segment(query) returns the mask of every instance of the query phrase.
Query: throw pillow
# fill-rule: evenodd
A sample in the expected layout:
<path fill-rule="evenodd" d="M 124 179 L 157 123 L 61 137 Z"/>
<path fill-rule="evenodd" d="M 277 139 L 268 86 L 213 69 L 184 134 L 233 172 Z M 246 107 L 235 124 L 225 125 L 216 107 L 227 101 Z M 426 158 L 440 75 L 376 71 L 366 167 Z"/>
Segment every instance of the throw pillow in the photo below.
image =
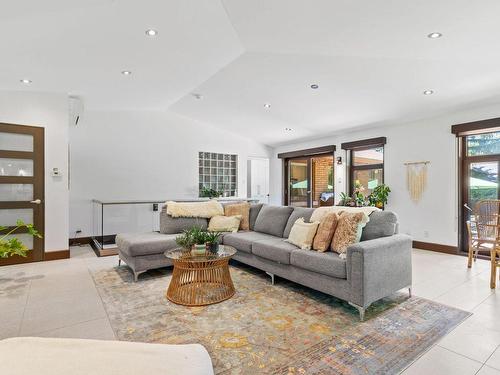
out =
<path fill-rule="evenodd" d="M 316 234 L 314 238 L 313 249 L 322 252 L 324 252 L 328 250 L 332 241 L 335 232 L 337 227 L 339 216 L 333 212 L 326 215 L 320 223 Z"/>
<path fill-rule="evenodd" d="M 303 218 L 298 218 L 295 222 L 291 229 L 289 237 L 286 241 L 295 245 L 305 250 L 310 250 L 319 224 L 320 222 L 306 223 Z"/>
<path fill-rule="evenodd" d="M 353 213 L 349 212 L 344 212 L 340 215 L 331 246 L 331 250 L 340 254 L 345 254 L 348 246 L 355 243 L 359 242 L 361 235 L 362 229 L 369 220 L 368 216 L 362 212 Z"/>
<path fill-rule="evenodd" d="M 213 216 L 210 220 L 208 227 L 208 231 L 219 232 L 237 232 L 240 225 L 240 220 L 241 222 L 242 217 L 241 215 L 231 216 L 225 216 L 220 215 L 216 216 Z"/>
<path fill-rule="evenodd" d="M 223 206 L 218 201 L 214 200 L 208 200 L 210 201 L 194 202 L 178 202 L 170 201 L 166 202 L 167 208 L 167 214 L 175 218 L 178 217 L 191 217 L 210 218 L 217 215 L 223 215 L 224 213 Z"/>
<path fill-rule="evenodd" d="M 224 206 L 224 212 L 225 216 L 232 216 L 241 215 L 240 230 L 249 231 L 249 220 L 250 204 L 246 202 L 243 203 L 229 204 Z"/>

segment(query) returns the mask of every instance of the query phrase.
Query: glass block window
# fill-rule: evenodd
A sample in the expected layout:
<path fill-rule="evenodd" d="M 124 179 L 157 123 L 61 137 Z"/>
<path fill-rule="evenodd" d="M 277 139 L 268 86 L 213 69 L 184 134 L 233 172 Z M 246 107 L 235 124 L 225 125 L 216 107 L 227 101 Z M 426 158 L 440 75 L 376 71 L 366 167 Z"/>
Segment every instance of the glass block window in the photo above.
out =
<path fill-rule="evenodd" d="M 237 196 L 237 172 L 238 164 L 237 155 L 205 152 L 199 152 L 199 188 L 200 196 L 203 189 L 212 189 L 218 192 L 224 197 L 232 197 Z"/>

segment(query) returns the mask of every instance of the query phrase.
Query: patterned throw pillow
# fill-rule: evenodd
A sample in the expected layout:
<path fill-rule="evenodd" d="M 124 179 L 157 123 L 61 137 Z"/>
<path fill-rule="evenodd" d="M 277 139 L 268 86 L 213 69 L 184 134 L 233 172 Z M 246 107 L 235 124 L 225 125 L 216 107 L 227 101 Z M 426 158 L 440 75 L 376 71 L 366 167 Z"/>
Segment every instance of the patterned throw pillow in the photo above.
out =
<path fill-rule="evenodd" d="M 331 246 L 331 250 L 345 256 L 346 250 L 349 245 L 359 242 L 361 235 L 362 228 L 364 227 L 369 220 L 369 218 L 366 214 L 361 212 L 355 213 L 344 212 L 340 215 Z"/>
<path fill-rule="evenodd" d="M 232 216 L 241 215 L 240 230 L 247 231 L 249 230 L 249 218 L 250 204 L 246 202 L 241 203 L 229 204 L 224 206 L 224 216 Z"/>
<path fill-rule="evenodd" d="M 240 225 L 240 222 L 242 218 L 241 215 L 231 216 L 226 216 L 218 215 L 220 216 L 215 216 L 211 218 L 208 227 L 208 231 L 219 232 L 237 232 Z"/>
<path fill-rule="evenodd" d="M 323 252 L 327 251 L 330 247 L 331 242 L 337 227 L 339 218 L 336 213 L 333 212 L 328 214 L 324 217 L 320 223 L 316 234 L 314 238 L 313 249 L 318 251 Z"/>
<path fill-rule="evenodd" d="M 310 250 L 318 227 L 320 222 L 306 223 L 303 218 L 298 218 L 295 222 L 286 241 L 295 245 L 305 250 Z"/>

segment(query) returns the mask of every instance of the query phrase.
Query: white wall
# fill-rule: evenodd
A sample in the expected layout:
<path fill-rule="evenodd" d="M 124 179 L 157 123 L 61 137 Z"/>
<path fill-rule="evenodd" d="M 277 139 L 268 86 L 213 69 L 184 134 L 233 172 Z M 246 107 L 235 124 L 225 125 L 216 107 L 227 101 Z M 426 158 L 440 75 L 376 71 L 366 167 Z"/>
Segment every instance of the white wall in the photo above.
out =
<path fill-rule="evenodd" d="M 93 198 L 104 200 L 141 200 L 193 198 L 198 196 L 198 152 L 202 151 L 238 154 L 238 192 L 240 197 L 246 197 L 247 158 L 251 156 L 260 157 L 270 157 L 270 148 L 203 123 L 194 121 L 169 112 L 137 111 L 102 112 L 85 112 L 77 127 L 70 127 L 70 161 L 71 165 L 70 198 L 70 238 L 74 238 L 77 228 L 83 231 L 78 236 L 92 236 L 92 209 L 91 202 Z M 109 214 L 108 233 L 114 232 L 110 225 L 124 231 L 137 225 L 129 220 L 121 221 L 119 214 L 132 216 L 144 213 L 145 230 L 152 227 L 147 223 L 148 213 L 122 207 Z"/>
<path fill-rule="evenodd" d="M 68 249 L 68 223 L 69 219 L 68 204 L 69 200 L 68 183 L 68 102 L 66 94 L 15 92 L 0 91 L 0 122 L 45 127 L 45 231 L 44 235 L 46 252 Z M 50 172 L 56 166 L 62 173 L 62 177 L 52 177 Z"/>
<path fill-rule="evenodd" d="M 345 161 L 345 152 L 341 150 L 341 143 L 382 136 L 388 137 L 385 149 L 385 183 L 392 188 L 387 209 L 394 211 L 399 215 L 401 233 L 411 234 L 414 240 L 456 246 L 458 221 L 457 216 L 458 197 L 457 188 L 457 165 L 456 138 L 451 133 L 451 125 L 461 123 L 491 118 L 500 117 L 500 104 L 495 106 L 472 109 L 431 119 L 414 122 L 398 126 L 388 126 L 350 132 L 301 143 L 274 148 L 271 163 L 271 201 L 275 204 L 281 204 L 281 196 L 283 187 L 282 162 L 275 156 L 281 152 L 304 149 L 318 146 L 335 144 L 337 148 L 336 156 L 342 156 Z M 409 161 L 422 161 L 429 160 L 428 179 L 428 187 L 418 205 L 410 201 L 406 186 L 406 170 L 403 163 Z M 336 177 L 335 190 L 337 200 L 339 193 L 346 190 L 346 166 L 336 167 Z"/>

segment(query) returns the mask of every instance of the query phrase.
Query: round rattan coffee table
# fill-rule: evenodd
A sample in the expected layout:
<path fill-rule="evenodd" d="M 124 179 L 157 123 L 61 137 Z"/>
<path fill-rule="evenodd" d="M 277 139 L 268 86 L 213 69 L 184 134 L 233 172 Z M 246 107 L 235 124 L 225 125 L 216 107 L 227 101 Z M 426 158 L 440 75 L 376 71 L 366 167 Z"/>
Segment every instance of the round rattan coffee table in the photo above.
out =
<path fill-rule="evenodd" d="M 170 250 L 165 252 L 165 256 L 173 260 L 174 267 L 172 277 L 165 296 L 171 301 L 177 304 L 188 306 L 200 306 L 214 304 L 228 299 L 234 295 L 235 291 L 233 283 L 230 274 L 228 263 L 231 257 L 236 253 L 236 249 L 230 246 L 224 245 L 220 245 L 217 253 L 212 253 L 208 251 L 203 255 L 192 255 L 191 252 L 183 249 Z"/>

